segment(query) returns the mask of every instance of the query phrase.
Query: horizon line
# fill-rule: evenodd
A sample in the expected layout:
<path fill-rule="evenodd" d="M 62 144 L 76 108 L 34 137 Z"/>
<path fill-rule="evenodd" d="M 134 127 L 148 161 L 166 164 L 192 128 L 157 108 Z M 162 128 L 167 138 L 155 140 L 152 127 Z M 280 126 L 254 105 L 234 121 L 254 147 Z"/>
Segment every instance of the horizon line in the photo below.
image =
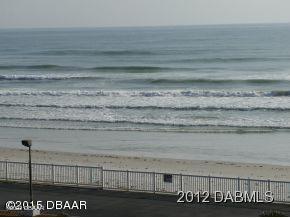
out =
<path fill-rule="evenodd" d="M 286 22 L 264 22 L 258 23 L 260 22 L 254 23 L 223 23 L 203 24 L 186 24 L 166 25 L 151 25 L 137 26 L 133 25 L 125 26 L 119 25 L 121 26 L 48 26 L 44 27 L 38 26 L 27 26 L 19 27 L 15 26 L 11 27 L 0 27 L 0 29 L 70 29 L 74 28 L 78 29 L 97 28 L 103 29 L 104 28 L 156 28 L 161 27 L 159 28 L 170 27 L 185 27 L 204 26 L 225 26 L 244 25 L 254 25 L 252 26 L 259 25 L 265 25 L 282 24 L 280 25 L 287 24 L 285 25 L 290 24 L 290 20 Z"/>

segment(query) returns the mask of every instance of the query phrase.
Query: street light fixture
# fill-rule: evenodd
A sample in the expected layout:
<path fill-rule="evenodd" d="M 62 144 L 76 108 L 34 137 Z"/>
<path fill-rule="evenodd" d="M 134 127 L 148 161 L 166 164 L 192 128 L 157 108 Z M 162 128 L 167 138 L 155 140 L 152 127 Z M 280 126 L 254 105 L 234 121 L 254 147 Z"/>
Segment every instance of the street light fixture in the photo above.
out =
<path fill-rule="evenodd" d="M 29 148 L 29 189 L 30 193 L 29 191 L 30 195 L 30 204 L 32 204 L 32 173 L 31 158 L 31 151 L 32 141 L 30 140 L 22 140 L 22 145 Z"/>

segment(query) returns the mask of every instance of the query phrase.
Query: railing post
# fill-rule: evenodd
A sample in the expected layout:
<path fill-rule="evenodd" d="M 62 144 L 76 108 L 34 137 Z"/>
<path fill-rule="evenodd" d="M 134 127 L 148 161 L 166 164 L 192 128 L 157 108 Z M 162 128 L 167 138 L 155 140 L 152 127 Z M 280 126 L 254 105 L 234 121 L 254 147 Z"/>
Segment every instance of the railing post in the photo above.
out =
<path fill-rule="evenodd" d="M 8 179 L 8 162 L 6 159 L 5 166 L 5 170 L 6 182 Z"/>
<path fill-rule="evenodd" d="M 153 190 L 154 195 L 156 191 L 155 177 L 155 172 L 153 172 L 152 174 L 153 178 L 152 176 Z"/>
<path fill-rule="evenodd" d="M 93 175 L 92 177 L 93 171 L 92 173 L 93 169 L 91 166 L 90 171 L 90 178 L 89 182 L 92 186 L 93 184 Z"/>
<path fill-rule="evenodd" d="M 268 181 L 268 191 L 271 191 L 271 187 L 270 186 L 271 182 L 269 178 Z"/>
<path fill-rule="evenodd" d="M 208 179 L 208 187 L 209 189 L 208 190 L 210 196 L 211 194 L 211 177 L 209 174 Z"/>
<path fill-rule="evenodd" d="M 129 185 L 130 187 L 129 180 L 129 171 L 128 170 L 126 171 L 127 181 L 126 179 L 127 183 L 127 190 L 128 192 L 130 188 Z"/>
<path fill-rule="evenodd" d="M 180 175 L 180 190 L 178 191 L 183 191 L 183 177 L 181 173 Z"/>
<path fill-rule="evenodd" d="M 79 181 L 79 169 L 77 165 L 75 167 L 76 172 L 75 170 L 76 178 L 76 184 L 78 187 Z"/>
<path fill-rule="evenodd" d="M 101 179 L 102 189 L 104 189 L 104 180 L 103 171 L 103 167 L 99 168 L 101 169 Z"/>
<path fill-rule="evenodd" d="M 54 183 L 55 178 L 54 175 L 54 166 L 55 165 L 51 164 L 51 181 L 53 185 Z"/>
<path fill-rule="evenodd" d="M 241 191 L 240 184 L 240 177 L 237 178 L 238 184 L 237 191 Z"/>
<path fill-rule="evenodd" d="M 248 180 L 248 194 L 252 193 L 251 192 L 250 181 L 250 179 L 249 176 L 247 182 Z"/>

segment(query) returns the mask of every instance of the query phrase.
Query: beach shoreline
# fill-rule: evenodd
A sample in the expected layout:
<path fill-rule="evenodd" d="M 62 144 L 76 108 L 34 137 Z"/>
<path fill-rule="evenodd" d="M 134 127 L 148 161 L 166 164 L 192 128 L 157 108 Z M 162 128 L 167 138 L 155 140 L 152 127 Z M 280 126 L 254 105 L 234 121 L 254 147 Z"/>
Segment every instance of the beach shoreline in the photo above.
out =
<path fill-rule="evenodd" d="M 92 154 L 54 151 L 34 150 L 32 152 L 32 160 L 34 163 L 57 164 L 100 167 L 105 169 L 124 170 L 138 171 L 151 172 L 172 173 L 187 175 L 217 176 L 224 177 L 260 179 L 268 179 L 280 181 L 290 181 L 290 166 L 285 166 L 265 164 L 254 164 L 233 162 L 221 161 L 193 160 L 187 160 L 164 158 L 143 157 L 102 154 Z M 0 147 L 1 156 L 0 157 L 0 161 L 6 161 L 27 162 L 27 150 L 23 149 L 7 148 Z"/>

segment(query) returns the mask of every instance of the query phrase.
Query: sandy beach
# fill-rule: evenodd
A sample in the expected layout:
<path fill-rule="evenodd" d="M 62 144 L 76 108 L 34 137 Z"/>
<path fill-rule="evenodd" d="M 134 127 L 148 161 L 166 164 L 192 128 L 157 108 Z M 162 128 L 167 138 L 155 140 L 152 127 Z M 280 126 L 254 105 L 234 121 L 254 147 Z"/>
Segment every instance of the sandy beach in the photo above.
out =
<path fill-rule="evenodd" d="M 141 157 L 95 154 L 86 154 L 63 152 L 59 152 L 35 150 L 32 153 L 32 160 L 36 163 L 61 164 L 89 166 L 101 166 L 107 169 L 112 169 L 133 170 L 140 171 L 180 173 L 184 174 L 203 175 L 249 178 L 279 180 L 290 181 L 290 167 L 288 166 L 271 165 L 263 164 L 253 164 L 233 162 L 190 160 L 186 160 L 162 158 Z M 1 161 L 27 161 L 27 151 L 22 149 L 0 148 L 1 155 L 0 158 Z"/>

